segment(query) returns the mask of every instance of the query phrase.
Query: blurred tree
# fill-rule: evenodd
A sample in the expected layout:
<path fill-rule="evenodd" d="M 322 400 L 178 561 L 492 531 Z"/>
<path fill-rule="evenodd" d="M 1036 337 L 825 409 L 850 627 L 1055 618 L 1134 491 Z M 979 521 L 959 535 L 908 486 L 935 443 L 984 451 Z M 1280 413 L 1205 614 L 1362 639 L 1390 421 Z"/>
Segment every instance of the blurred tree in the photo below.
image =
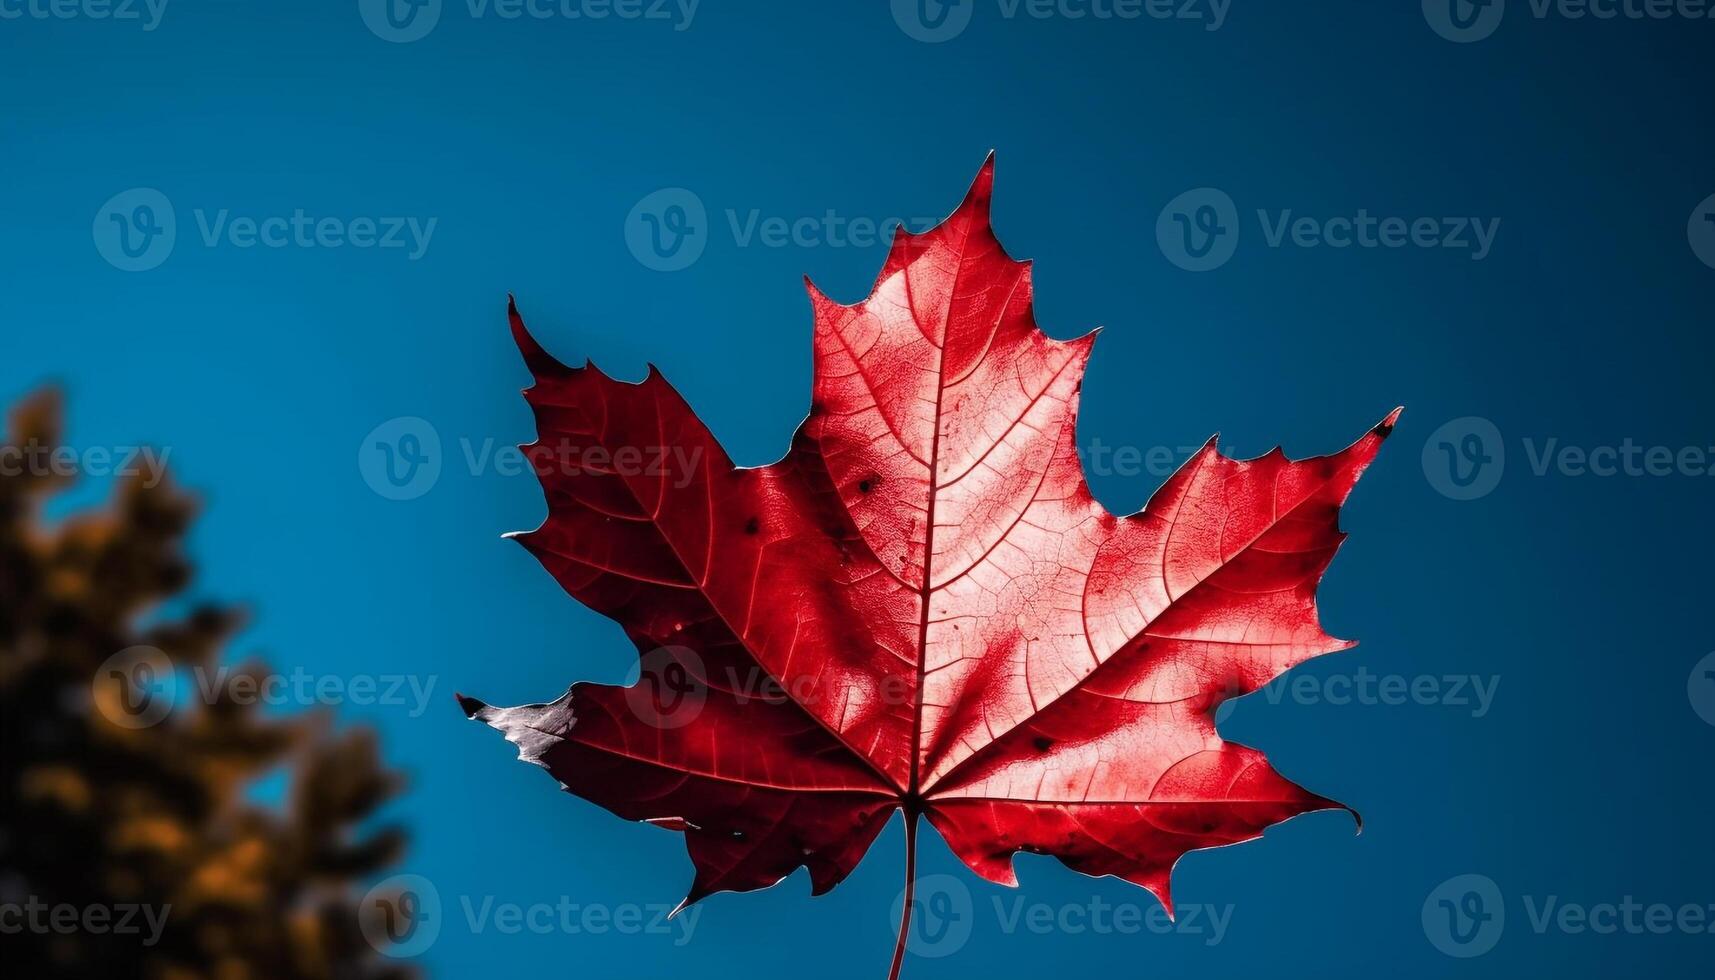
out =
<path fill-rule="evenodd" d="M 233 699 L 231 683 L 209 698 L 173 695 L 188 670 L 215 671 L 222 647 L 243 619 L 234 608 L 201 604 L 178 618 L 152 622 L 156 607 L 185 588 L 191 572 L 180 546 L 196 507 L 166 481 L 124 480 L 105 509 L 47 526 L 38 512 L 42 502 L 70 481 L 53 456 L 60 443 L 61 407 L 57 392 L 34 395 L 14 411 L 0 454 L 0 656 L 0 958 L 9 976 L 131 978 L 392 978 L 413 973 L 375 954 L 359 929 L 355 882 L 396 859 L 404 840 L 397 827 L 364 833 L 360 825 L 400 787 L 398 777 L 382 767 L 372 733 L 357 728 L 337 733 L 322 713 L 268 718 L 254 698 Z M 291 791 L 279 810 L 247 801 L 248 787 L 284 765 Z M 110 910 L 103 928 L 53 929 L 56 906 Z M 135 913 L 133 935 L 113 930 L 128 905 L 166 915 L 155 943 L 145 914 Z M 262 678 L 267 667 L 250 661 L 230 673 Z"/>

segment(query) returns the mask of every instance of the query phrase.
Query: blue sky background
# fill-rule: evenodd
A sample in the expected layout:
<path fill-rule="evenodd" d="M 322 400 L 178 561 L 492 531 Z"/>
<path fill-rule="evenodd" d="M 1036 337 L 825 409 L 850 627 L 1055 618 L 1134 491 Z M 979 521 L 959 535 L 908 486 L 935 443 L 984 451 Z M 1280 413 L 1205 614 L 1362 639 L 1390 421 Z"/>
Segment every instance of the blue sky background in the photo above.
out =
<path fill-rule="evenodd" d="M 1189 856 L 1174 880 L 1179 905 L 1216 908 L 1223 932 L 1092 932 L 1064 909 L 1152 906 L 1143 891 L 1023 857 L 1019 893 L 976 881 L 931 837 L 921 870 L 954 876 L 940 909 L 970 930 L 964 945 L 926 935 L 907 975 L 1023 977 L 1062 972 L 1353 977 L 1708 975 L 1715 935 L 1535 930 L 1530 913 L 1548 903 L 1715 904 L 1709 765 L 1715 742 L 1715 681 L 1707 681 L 1715 450 L 1715 233 L 1708 63 L 1715 20 L 1573 19 L 1515 0 L 1454 43 L 1417 4 L 1245 2 L 1199 20 L 1033 16 L 1000 0 L 967 0 L 947 11 L 958 35 L 930 44 L 909 3 L 700 3 L 692 18 L 510 18 L 449 0 L 425 37 L 398 44 L 369 29 L 355 0 L 286 4 L 171 0 L 158 22 L 34 16 L 16 0 L 1 3 L 0 99 L 0 401 L 60 381 L 77 447 L 169 446 L 175 475 L 207 500 L 192 541 L 202 595 L 250 603 L 256 620 L 235 649 L 317 676 L 408 675 L 433 688 L 427 705 L 344 705 L 341 718 L 376 725 L 412 788 L 391 810 L 415 835 L 403 871 L 426 877 L 443 903 L 439 933 L 418 958 L 430 973 L 879 977 L 885 970 L 903 861 L 897 822 L 844 887 L 812 903 L 802 873 L 768 892 L 710 899 L 691 928 L 505 933 L 463 907 L 571 903 L 613 909 L 675 904 L 691 877 L 679 839 L 566 796 L 455 707 L 455 689 L 505 704 L 553 698 L 575 679 L 621 680 L 632 653 L 616 627 L 575 604 L 504 532 L 535 526 L 544 509 L 535 481 L 466 459 L 532 438 L 523 369 L 503 326 L 508 291 L 552 351 L 635 379 L 656 362 L 742 463 L 774 460 L 808 407 L 810 319 L 801 274 L 844 302 L 863 296 L 886 252 L 825 229 L 779 248 L 741 233 L 757 219 L 914 219 L 950 211 L 990 148 L 999 153 L 995 225 L 1014 255 L 1035 258 L 1039 319 L 1060 338 L 1105 324 L 1083 391 L 1084 447 L 1193 447 L 1217 429 L 1232 452 L 1332 452 L 1402 403 L 1405 419 L 1347 508 L 1348 542 L 1321 591 L 1325 624 L 1362 647 L 1302 668 L 1317 695 L 1247 698 L 1222 723 L 1228 737 L 1264 748 L 1285 774 L 1364 813 L 1362 837 L 1338 814 L 1302 817 L 1253 844 Z M 1270 246 L 1280 219 L 1357 217 L 1429 219 L 1438 242 L 1464 217 L 1499 223 L 1491 248 Z M 362 219 L 435 221 L 426 249 L 204 241 L 223 209 L 231 219 L 306 216 L 362 238 Z M 1226 194 L 1237 248 L 1217 269 L 1186 272 L 1157 241 L 1169 202 L 1199 187 Z M 440 442 L 440 477 L 408 501 L 378 494 L 372 430 L 398 417 L 423 419 Z M 117 269 L 111 200 L 138 187 L 159 191 L 175 212 L 174 245 L 146 272 Z M 640 201 L 678 187 L 704 208 L 696 261 L 676 272 L 650 268 Z M 1663 447 L 1676 454 L 1667 476 L 1597 476 L 1532 462 L 1553 448 Z M 1359 672 L 1435 683 L 1434 704 L 1330 703 Z M 1113 510 L 1138 508 L 1162 476 L 1106 470 L 1091 483 Z M 1439 898 L 1492 918 L 1470 945 L 1452 938 Z M 1452 702 L 1450 676 L 1497 684 L 1487 711 Z M 1005 924 L 1019 896 L 1060 923 L 1040 932 Z"/>

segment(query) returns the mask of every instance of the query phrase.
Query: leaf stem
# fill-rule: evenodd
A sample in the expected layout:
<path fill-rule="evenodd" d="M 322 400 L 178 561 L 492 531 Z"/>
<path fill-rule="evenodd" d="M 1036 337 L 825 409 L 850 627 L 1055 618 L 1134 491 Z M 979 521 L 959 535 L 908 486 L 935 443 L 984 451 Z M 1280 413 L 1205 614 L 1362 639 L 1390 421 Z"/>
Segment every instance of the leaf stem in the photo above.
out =
<path fill-rule="evenodd" d="M 888 980 L 898 980 L 901 970 L 908 939 L 914 906 L 914 893 L 916 881 L 916 839 L 918 812 L 915 807 L 906 807 L 906 879 L 899 931 Z"/>

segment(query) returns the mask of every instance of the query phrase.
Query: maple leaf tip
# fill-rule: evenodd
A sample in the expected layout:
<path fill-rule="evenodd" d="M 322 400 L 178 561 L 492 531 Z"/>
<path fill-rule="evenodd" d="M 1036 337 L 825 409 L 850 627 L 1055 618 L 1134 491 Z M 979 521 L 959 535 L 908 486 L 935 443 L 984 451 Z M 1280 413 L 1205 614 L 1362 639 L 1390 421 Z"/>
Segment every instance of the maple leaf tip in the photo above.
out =
<path fill-rule="evenodd" d="M 502 540 L 514 541 L 532 554 L 537 554 L 529 538 L 536 532 L 528 531 L 511 531 L 505 532 L 501 535 Z"/>
<path fill-rule="evenodd" d="M 477 718 L 480 713 L 488 709 L 488 705 L 478 699 L 467 696 L 457 692 L 455 696 L 461 708 L 465 713 L 467 718 Z"/>
<path fill-rule="evenodd" d="M 1160 885 L 1140 883 L 1145 890 L 1157 899 L 1171 923 L 1177 921 L 1177 914 L 1171 891 L 1171 868 L 1167 877 Z M 1174 861 L 1174 868 L 1179 862 Z"/>
<path fill-rule="evenodd" d="M 992 149 L 973 181 L 963 201 L 955 212 L 954 216 L 969 213 L 980 219 L 984 225 L 988 225 L 992 198 L 994 174 L 994 153 Z"/>
<path fill-rule="evenodd" d="M 831 301 L 821 289 L 815 284 L 810 275 L 806 273 L 802 277 L 803 284 L 812 306 L 813 311 L 827 305 L 833 305 Z M 896 245 L 900 230 L 896 227 Z"/>
<path fill-rule="evenodd" d="M 1395 408 L 1391 413 L 1374 427 L 1372 431 L 1380 438 L 1385 439 L 1392 433 L 1405 407 L 1401 406 Z"/>
<path fill-rule="evenodd" d="M 508 308 L 508 319 L 513 338 L 528 368 L 535 374 L 565 374 L 568 369 L 542 347 L 529 332 L 512 296 L 509 293 Z"/>

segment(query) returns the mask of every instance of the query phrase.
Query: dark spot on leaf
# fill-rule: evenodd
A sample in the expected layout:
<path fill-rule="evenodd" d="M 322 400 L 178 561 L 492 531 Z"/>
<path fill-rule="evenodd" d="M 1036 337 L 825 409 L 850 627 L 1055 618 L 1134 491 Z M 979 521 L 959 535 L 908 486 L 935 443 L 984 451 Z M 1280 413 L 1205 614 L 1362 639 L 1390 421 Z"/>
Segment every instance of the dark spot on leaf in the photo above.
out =
<path fill-rule="evenodd" d="M 756 517 L 752 517 L 745 523 L 745 533 L 753 535 L 759 533 L 759 522 Z"/>
<path fill-rule="evenodd" d="M 1053 739 L 1042 736 L 1038 736 L 1033 739 L 1033 744 L 1036 749 L 1041 752 L 1046 752 L 1054 743 Z"/>

